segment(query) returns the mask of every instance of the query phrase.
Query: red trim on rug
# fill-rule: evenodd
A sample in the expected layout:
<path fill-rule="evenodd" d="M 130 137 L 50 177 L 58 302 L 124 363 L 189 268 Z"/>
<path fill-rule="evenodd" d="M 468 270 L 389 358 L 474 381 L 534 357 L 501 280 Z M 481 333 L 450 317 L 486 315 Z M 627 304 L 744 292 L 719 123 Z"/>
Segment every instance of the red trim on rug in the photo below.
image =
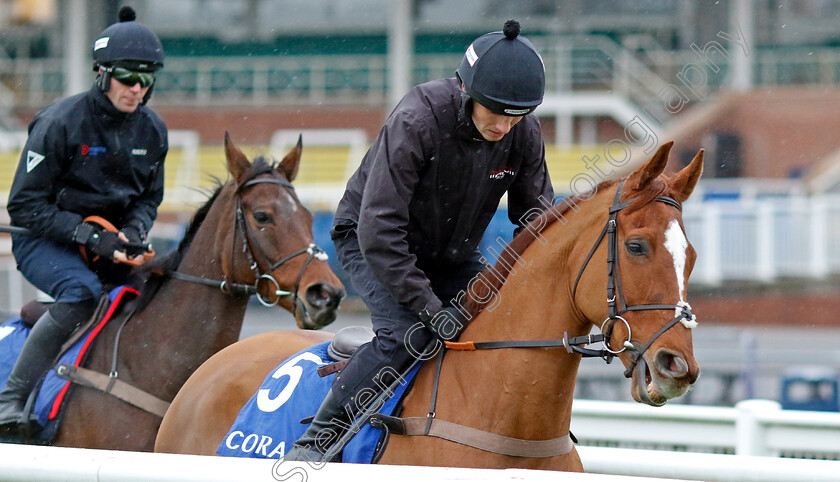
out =
<path fill-rule="evenodd" d="M 74 366 L 78 367 L 83 359 L 87 350 L 94 339 L 104 327 L 106 323 L 110 320 L 120 303 L 124 294 L 127 292 L 137 295 L 141 293 L 135 289 L 130 287 L 123 287 L 115 297 L 108 310 L 99 323 L 88 335 L 82 347 L 73 364 Z M 71 382 L 67 381 L 58 394 L 53 403 L 48 419 L 52 420 L 58 415 L 61 404 L 69 388 Z"/>

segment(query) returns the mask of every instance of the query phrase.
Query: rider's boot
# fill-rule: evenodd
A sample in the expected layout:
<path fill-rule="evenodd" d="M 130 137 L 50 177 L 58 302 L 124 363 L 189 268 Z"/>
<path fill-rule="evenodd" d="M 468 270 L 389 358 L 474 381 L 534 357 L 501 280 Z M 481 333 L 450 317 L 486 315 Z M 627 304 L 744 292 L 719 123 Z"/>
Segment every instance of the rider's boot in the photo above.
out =
<path fill-rule="evenodd" d="M 335 461 L 340 458 L 338 454 L 327 460 L 324 459 L 326 452 L 336 443 L 352 422 L 352 415 L 343 407 L 339 404 L 331 389 L 324 400 L 310 425 L 305 432 L 293 445 L 289 452 L 284 455 L 284 460 L 315 462 L 328 462 Z"/>
<path fill-rule="evenodd" d="M 19 422 L 23 416 L 24 407 L 30 393 L 42 375 L 48 370 L 64 343 L 76 327 L 91 314 L 91 303 L 81 302 L 72 304 L 58 303 L 40 317 L 33 327 L 7 380 L 5 387 L 0 393 L 0 432 L 16 431 Z"/>

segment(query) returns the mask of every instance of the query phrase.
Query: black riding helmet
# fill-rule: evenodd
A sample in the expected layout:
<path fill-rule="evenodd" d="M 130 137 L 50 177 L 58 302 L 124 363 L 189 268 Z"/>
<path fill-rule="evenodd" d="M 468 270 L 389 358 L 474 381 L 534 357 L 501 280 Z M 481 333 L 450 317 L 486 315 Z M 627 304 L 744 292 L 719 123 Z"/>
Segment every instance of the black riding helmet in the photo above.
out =
<path fill-rule="evenodd" d="M 101 66 L 106 71 L 98 75 L 97 84 L 101 90 L 108 91 L 110 87 L 110 69 L 118 67 L 140 72 L 149 72 L 153 73 L 161 69 L 164 64 L 164 50 L 158 37 L 147 28 L 136 21 L 136 13 L 130 6 L 123 6 L 119 12 L 119 22 L 111 25 L 103 31 L 95 42 L 93 48 L 93 70 L 97 72 Z M 152 86 L 143 101 L 144 105 L 151 95 Z"/>
<path fill-rule="evenodd" d="M 488 33 L 476 39 L 468 48 L 456 72 L 459 81 L 463 84 L 468 95 L 494 113 L 511 116 L 520 116 L 530 113 L 542 102 L 545 88 L 545 69 L 541 58 L 527 38 L 520 36 L 520 23 L 515 20 L 509 20 L 505 23 L 503 31 Z"/>

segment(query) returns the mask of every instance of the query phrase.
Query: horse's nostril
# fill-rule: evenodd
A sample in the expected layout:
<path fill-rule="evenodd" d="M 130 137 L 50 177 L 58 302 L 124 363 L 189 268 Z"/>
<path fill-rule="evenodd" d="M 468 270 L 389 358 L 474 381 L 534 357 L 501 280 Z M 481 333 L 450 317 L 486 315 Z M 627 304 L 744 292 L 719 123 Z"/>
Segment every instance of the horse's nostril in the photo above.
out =
<path fill-rule="evenodd" d="M 327 284 L 319 283 L 311 286 L 306 290 L 306 300 L 312 307 L 319 308 L 336 308 L 344 295 L 344 291 Z"/>
<path fill-rule="evenodd" d="M 328 289 L 326 290 L 329 294 L 329 301 L 328 305 L 332 308 L 337 308 L 338 306 L 345 296 L 346 292 L 343 288 L 335 288 L 327 284 Z"/>
<path fill-rule="evenodd" d="M 685 376 L 688 372 L 688 366 L 684 359 L 680 356 L 669 352 L 665 350 L 660 350 L 656 356 L 656 364 L 660 370 L 675 378 Z"/>
<path fill-rule="evenodd" d="M 306 293 L 306 299 L 309 304 L 313 307 L 320 308 L 324 306 L 328 300 L 329 296 L 325 289 L 323 284 L 318 283 L 307 288 Z"/>

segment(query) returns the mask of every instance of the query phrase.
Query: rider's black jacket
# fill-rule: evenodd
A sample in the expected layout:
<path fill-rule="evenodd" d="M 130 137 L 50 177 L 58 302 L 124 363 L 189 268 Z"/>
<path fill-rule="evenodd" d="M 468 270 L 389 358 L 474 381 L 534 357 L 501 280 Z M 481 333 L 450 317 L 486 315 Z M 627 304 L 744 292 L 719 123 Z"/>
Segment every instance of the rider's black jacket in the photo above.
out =
<path fill-rule="evenodd" d="M 527 223 L 526 215 L 532 208 L 543 209 L 537 198 L 542 195 L 550 204 L 553 192 L 544 158 L 544 149 L 537 117 L 529 113 L 498 142 L 485 141 L 473 124 L 471 118 L 471 102 L 464 101 L 456 79 L 450 78 L 424 83 L 413 88 L 393 111 L 348 184 L 337 211 L 333 237 L 355 227 L 362 253 L 377 278 L 401 304 L 416 312 L 424 310 L 434 313 L 443 305 L 434 294 L 424 271 L 456 265 L 473 257 L 483 235 L 503 196 L 507 191 L 510 220 L 520 228 Z"/>
<path fill-rule="evenodd" d="M 134 112 L 126 114 L 116 109 L 104 93 L 94 86 L 89 91 L 63 99 L 41 110 L 29 125 L 29 136 L 21 156 L 8 201 L 8 210 L 13 223 L 30 229 L 38 235 L 60 242 L 72 242 L 75 227 L 87 216 L 95 215 L 103 217 L 120 229 L 130 224 L 144 234 L 151 228 L 163 197 L 164 183 L 164 160 L 168 150 L 167 128 L 161 118 L 148 107 L 140 105 Z"/>

